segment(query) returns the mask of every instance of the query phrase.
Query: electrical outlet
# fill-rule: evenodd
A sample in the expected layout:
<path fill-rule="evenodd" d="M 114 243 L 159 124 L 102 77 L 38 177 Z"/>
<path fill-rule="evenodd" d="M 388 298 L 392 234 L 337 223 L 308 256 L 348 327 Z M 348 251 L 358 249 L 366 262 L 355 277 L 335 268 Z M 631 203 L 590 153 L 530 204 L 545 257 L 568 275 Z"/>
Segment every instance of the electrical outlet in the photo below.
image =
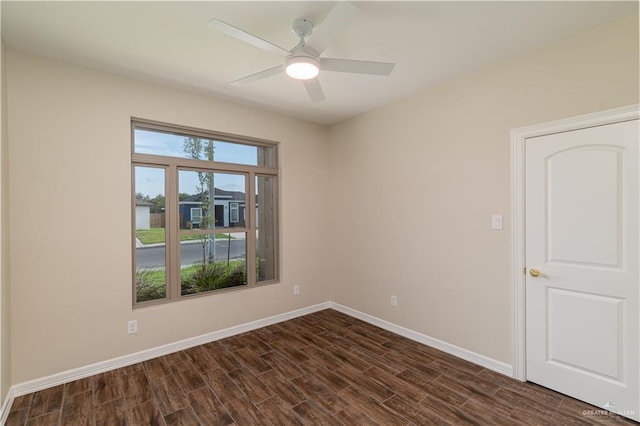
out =
<path fill-rule="evenodd" d="M 295 285 L 293 288 L 293 294 L 297 296 L 298 295 L 300 295 L 300 287 L 299 285 Z"/>
<path fill-rule="evenodd" d="M 392 295 L 390 297 L 390 304 L 392 307 L 396 307 L 398 306 L 398 302 L 397 297 L 398 296 Z"/>
<path fill-rule="evenodd" d="M 132 320 L 128 321 L 128 326 L 127 331 L 128 329 L 128 334 L 134 334 L 138 332 L 138 324 L 137 320 Z"/>

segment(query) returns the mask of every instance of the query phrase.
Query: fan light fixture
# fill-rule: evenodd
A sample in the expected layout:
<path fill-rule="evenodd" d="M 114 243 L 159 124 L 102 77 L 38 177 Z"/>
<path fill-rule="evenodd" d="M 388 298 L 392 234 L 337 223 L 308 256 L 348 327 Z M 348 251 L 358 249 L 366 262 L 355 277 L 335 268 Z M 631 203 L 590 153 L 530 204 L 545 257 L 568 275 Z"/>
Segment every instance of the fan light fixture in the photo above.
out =
<path fill-rule="evenodd" d="M 285 70 L 287 75 L 295 79 L 302 80 L 307 80 L 316 77 L 319 73 L 319 62 L 314 58 L 306 56 L 296 56 L 286 59 Z"/>

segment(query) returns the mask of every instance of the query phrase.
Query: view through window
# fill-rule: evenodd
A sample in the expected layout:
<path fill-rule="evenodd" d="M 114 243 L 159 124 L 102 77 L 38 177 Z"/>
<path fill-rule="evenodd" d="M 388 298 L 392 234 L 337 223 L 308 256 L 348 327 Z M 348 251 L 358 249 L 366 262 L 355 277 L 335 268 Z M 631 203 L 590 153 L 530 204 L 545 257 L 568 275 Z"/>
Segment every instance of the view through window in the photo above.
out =
<path fill-rule="evenodd" d="M 132 123 L 132 145 L 134 249 L 134 304 L 143 305 L 166 302 L 223 289 L 273 282 L 278 279 L 277 188 L 278 173 L 276 144 L 269 142 L 199 130 L 188 129 L 134 119 Z"/>

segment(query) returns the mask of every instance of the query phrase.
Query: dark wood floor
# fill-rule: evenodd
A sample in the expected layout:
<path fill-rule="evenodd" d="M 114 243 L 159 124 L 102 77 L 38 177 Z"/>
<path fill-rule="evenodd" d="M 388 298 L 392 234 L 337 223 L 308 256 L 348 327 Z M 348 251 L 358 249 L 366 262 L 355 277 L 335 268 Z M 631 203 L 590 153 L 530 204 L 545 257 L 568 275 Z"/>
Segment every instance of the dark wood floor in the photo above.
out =
<path fill-rule="evenodd" d="M 601 423 L 637 424 L 612 415 L 585 412 L 596 408 L 533 384 L 523 383 L 404 338 L 332 310 L 320 312 L 120 369 L 16 398 L 6 425 L 251 425 L 257 424 L 276 425 L 316 424 L 323 425 L 419 425 L 442 424 L 528 425 L 581 425 Z"/>

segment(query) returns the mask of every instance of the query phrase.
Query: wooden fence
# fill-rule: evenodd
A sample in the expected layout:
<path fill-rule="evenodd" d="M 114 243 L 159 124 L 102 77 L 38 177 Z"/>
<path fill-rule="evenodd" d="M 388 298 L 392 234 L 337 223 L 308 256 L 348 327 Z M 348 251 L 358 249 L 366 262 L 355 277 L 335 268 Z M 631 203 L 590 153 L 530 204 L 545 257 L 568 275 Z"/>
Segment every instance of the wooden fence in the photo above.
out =
<path fill-rule="evenodd" d="M 163 213 L 150 213 L 150 227 L 153 228 L 165 228 L 165 214 Z"/>

